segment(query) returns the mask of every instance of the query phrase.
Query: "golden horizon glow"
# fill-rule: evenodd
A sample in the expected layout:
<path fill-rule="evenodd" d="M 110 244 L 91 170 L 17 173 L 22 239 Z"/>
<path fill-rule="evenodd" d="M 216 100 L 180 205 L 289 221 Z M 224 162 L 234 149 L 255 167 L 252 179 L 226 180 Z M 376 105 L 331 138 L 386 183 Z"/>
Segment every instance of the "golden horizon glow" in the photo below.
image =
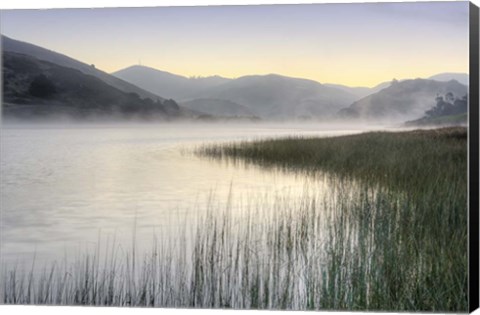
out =
<path fill-rule="evenodd" d="M 225 7 L 177 7 L 76 10 L 18 10 L 2 11 L 1 28 L 4 35 L 61 53 L 110 73 L 138 64 L 188 77 L 217 75 L 228 78 L 236 78 L 247 75 L 277 74 L 286 76 L 309 79 L 323 83 L 370 87 L 392 79 L 423 78 L 444 72 L 469 73 L 468 2 L 412 2 L 400 3 L 290 5 Z"/>

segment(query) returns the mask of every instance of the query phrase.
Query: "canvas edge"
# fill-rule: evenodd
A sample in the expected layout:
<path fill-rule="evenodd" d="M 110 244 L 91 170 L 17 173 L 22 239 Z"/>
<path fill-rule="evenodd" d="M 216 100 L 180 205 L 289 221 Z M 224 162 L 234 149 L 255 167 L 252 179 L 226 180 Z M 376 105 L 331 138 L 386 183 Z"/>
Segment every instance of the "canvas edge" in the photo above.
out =
<path fill-rule="evenodd" d="M 479 307 L 479 9 L 474 3 L 470 2 L 470 19 L 469 23 L 470 27 L 470 66 L 469 81 L 470 90 L 469 101 L 469 312 L 472 312 Z"/>

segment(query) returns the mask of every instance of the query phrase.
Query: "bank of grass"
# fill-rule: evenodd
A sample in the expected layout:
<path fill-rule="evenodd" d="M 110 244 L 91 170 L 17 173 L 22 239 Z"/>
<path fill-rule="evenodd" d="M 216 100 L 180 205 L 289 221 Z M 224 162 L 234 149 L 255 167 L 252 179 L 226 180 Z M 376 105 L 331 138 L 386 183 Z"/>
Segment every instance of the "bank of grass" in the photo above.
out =
<path fill-rule="evenodd" d="M 341 196 L 343 201 L 348 201 L 349 205 L 338 209 L 347 220 L 341 219 L 332 226 L 332 245 L 329 261 L 328 279 L 335 279 L 324 293 L 335 307 L 361 309 L 428 310 L 456 311 L 467 310 L 467 181 L 467 129 L 460 127 L 400 132 L 371 132 L 363 134 L 328 138 L 293 138 L 236 143 L 219 146 L 207 146 L 200 149 L 198 153 L 214 158 L 245 162 L 314 174 L 319 171 L 334 174 L 344 180 L 357 180 L 367 189 L 373 189 L 378 193 L 372 198 Z"/>
<path fill-rule="evenodd" d="M 253 309 L 439 311 L 461 312 L 467 310 L 467 220 L 466 131 L 460 128 L 400 133 L 373 133 L 324 139 L 283 139 L 205 147 L 199 152 L 215 158 L 247 160 L 252 163 L 304 172 L 326 181 L 330 194 L 306 190 L 302 196 L 276 195 L 273 204 L 257 197 L 246 203 L 235 199 L 234 192 L 227 206 L 209 205 L 207 213 L 196 221 L 195 228 L 179 233 L 176 237 L 155 241 L 151 252 L 138 257 L 133 247 L 129 252 L 119 252 L 114 245 L 109 250 L 90 253 L 70 264 L 51 264 L 41 274 L 15 267 L 6 269 L 2 274 L 1 303 L 14 304 L 46 304 L 187 307 Z"/>
<path fill-rule="evenodd" d="M 403 132 L 371 132 L 362 134 L 325 138 L 292 138 L 265 140 L 261 141 L 233 143 L 220 146 L 206 146 L 199 149 L 199 154 L 215 158 L 242 161 L 263 165 L 310 172 L 320 170 L 330 172 L 343 177 L 355 178 L 374 183 L 386 184 L 390 187 L 410 190 L 427 189 L 438 186 L 437 181 L 453 181 L 466 187 L 467 163 L 467 128 L 456 127 L 425 130 L 418 130 Z"/>

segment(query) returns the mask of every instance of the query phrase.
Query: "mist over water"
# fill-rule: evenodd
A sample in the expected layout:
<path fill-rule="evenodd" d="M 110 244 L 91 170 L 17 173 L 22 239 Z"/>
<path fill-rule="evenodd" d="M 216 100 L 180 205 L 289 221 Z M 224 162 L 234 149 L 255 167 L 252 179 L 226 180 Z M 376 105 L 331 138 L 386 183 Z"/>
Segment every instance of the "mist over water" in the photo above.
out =
<path fill-rule="evenodd" d="M 96 246 L 98 242 L 115 238 L 117 243 L 129 247 L 134 236 L 140 252 L 151 248 L 154 236 L 181 234 L 185 227 L 179 223 L 192 221 L 209 208 L 222 209 L 229 203 L 234 215 L 241 217 L 244 206 L 268 208 L 278 199 L 286 196 L 301 199 L 307 186 L 316 193 L 327 194 L 329 187 L 325 180 L 314 179 L 282 171 L 216 161 L 194 155 L 195 148 L 207 144 L 278 137 L 301 136 L 332 136 L 384 129 L 384 126 L 367 126 L 330 125 L 309 123 L 261 124 L 250 123 L 214 124 L 175 123 L 161 124 L 7 124 L 1 128 L 1 162 L 2 258 L 6 262 L 31 261 L 34 254 L 39 263 L 55 260 Z"/>

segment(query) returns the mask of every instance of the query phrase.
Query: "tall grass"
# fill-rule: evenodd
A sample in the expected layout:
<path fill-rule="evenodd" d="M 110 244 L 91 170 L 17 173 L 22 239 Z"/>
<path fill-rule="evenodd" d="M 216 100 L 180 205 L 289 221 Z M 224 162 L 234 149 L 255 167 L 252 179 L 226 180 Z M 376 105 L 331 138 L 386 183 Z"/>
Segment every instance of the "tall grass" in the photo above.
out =
<path fill-rule="evenodd" d="M 340 196 L 341 200 L 351 200 L 348 206 L 339 209 L 340 217 L 329 231 L 332 235 L 331 242 L 327 292 L 332 292 L 327 297 L 335 308 L 414 310 L 467 310 L 467 242 L 467 128 L 444 128 L 432 130 L 418 130 L 407 132 L 374 132 L 358 135 L 329 138 L 292 138 L 228 144 L 223 146 L 208 146 L 200 149 L 198 153 L 218 159 L 239 160 L 271 167 L 280 167 L 288 170 L 301 171 L 311 174 L 320 171 L 331 173 L 341 178 L 359 180 L 364 186 L 377 192 L 374 198 Z"/>
<path fill-rule="evenodd" d="M 239 142 L 218 146 L 205 146 L 198 149 L 198 154 L 217 159 L 226 159 L 230 161 L 245 161 L 269 167 L 279 167 L 296 171 L 302 170 L 309 172 L 321 170 L 330 172 L 340 176 L 359 179 L 376 183 L 380 183 L 392 188 L 411 189 L 425 188 L 429 189 L 438 181 L 457 181 L 465 187 L 467 183 L 466 177 L 467 171 L 467 133 L 466 128 L 457 127 L 428 130 L 418 130 L 406 132 L 371 132 L 363 134 L 323 138 L 292 138 L 265 140 L 250 142 Z"/>
<path fill-rule="evenodd" d="M 176 236 L 154 239 L 151 252 L 140 255 L 134 248 L 124 252 L 112 241 L 103 252 L 99 249 L 70 262 L 54 263 L 37 273 L 33 264 L 30 268 L 6 268 L 2 274 L 0 302 L 8 304 L 49 304 L 268 309 L 315 310 L 322 309 L 343 310 L 467 311 L 467 230 L 466 187 L 466 140 L 462 130 L 450 129 L 395 134 L 377 133 L 327 139 L 286 139 L 203 148 L 201 154 L 229 159 L 240 159 L 272 167 L 277 166 L 323 176 L 329 187 L 328 195 L 306 188 L 302 196 L 272 195 L 273 203 L 259 197 L 248 202 L 237 200 L 233 192 L 229 203 L 221 208 L 213 203 L 209 204 L 209 211 L 195 221 L 194 228 L 186 229 Z M 328 175 L 319 175 L 320 169 Z"/>

